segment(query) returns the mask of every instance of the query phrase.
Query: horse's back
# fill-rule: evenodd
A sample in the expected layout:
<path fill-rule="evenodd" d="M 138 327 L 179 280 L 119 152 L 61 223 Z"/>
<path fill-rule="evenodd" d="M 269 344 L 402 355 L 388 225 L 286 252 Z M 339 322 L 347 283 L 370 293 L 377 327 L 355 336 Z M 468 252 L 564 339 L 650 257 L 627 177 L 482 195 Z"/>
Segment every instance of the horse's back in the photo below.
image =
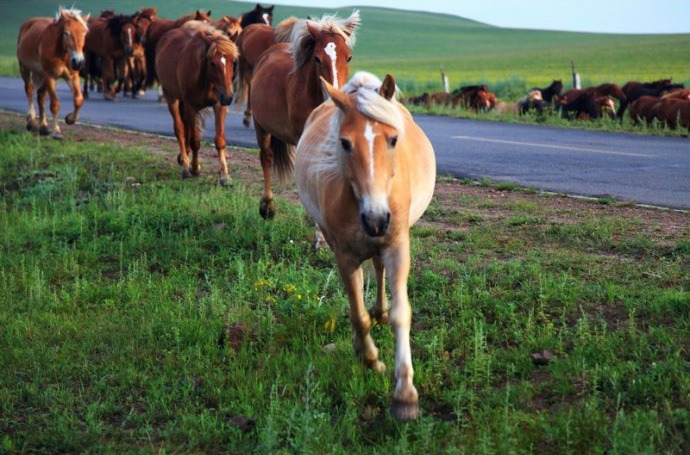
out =
<path fill-rule="evenodd" d="M 48 27 L 54 20 L 48 17 L 37 17 L 29 19 L 23 23 L 18 34 L 17 49 L 17 56 L 20 63 L 26 67 L 36 70 L 40 70 L 40 59 L 39 48 L 41 44 L 43 34 Z"/>
<path fill-rule="evenodd" d="M 169 31 L 160 37 L 156 46 L 155 59 L 155 70 L 162 88 L 167 94 L 172 96 L 177 99 L 182 98 L 182 91 L 180 82 L 178 79 L 178 67 L 184 57 L 186 45 L 192 34 L 189 30 L 177 28 Z"/>
<path fill-rule="evenodd" d="M 244 29 L 240 35 L 237 43 L 240 54 L 251 66 L 255 66 L 262 54 L 274 44 L 275 40 L 273 28 L 265 24 L 251 24 Z"/>
<path fill-rule="evenodd" d="M 264 52 L 255 67 L 251 85 L 252 89 L 250 102 L 255 121 L 262 125 L 274 125 L 271 132 L 283 140 L 292 144 L 296 142 L 293 136 L 293 130 L 289 117 L 287 98 L 288 89 L 287 84 L 288 75 L 292 72 L 294 66 L 288 43 L 280 43 L 274 45 Z"/>

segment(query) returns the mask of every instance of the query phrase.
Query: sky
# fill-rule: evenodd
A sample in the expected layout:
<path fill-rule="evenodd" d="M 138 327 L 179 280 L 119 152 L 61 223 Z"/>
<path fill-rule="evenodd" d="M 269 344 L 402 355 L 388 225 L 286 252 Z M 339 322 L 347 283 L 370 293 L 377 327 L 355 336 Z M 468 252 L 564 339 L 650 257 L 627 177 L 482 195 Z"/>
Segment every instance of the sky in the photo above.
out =
<path fill-rule="evenodd" d="M 391 1 L 375 0 L 274 0 L 270 3 L 331 8 L 353 5 L 377 6 L 404 9 L 448 13 L 502 27 L 613 33 L 690 33 L 690 0 L 493 0 L 426 0 L 422 1 L 402 0 Z M 690 52 L 689 48 L 683 52 Z"/>

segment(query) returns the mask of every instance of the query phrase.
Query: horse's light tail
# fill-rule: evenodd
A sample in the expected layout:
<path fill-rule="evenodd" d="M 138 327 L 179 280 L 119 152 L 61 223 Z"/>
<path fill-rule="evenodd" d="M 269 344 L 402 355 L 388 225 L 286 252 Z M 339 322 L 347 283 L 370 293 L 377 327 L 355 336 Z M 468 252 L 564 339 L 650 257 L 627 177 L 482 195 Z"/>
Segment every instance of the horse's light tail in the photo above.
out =
<path fill-rule="evenodd" d="M 284 183 L 291 177 L 294 169 L 295 153 L 295 146 L 286 143 L 272 135 L 271 137 L 271 148 L 273 152 L 273 169 L 279 180 Z"/>

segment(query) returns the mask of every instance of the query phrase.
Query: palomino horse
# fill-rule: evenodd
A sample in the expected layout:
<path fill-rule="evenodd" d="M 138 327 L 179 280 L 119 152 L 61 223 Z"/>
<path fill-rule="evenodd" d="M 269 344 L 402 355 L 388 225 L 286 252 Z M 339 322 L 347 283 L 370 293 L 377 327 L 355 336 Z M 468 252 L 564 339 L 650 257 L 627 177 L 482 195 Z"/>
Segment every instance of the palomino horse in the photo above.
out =
<path fill-rule="evenodd" d="M 60 8 L 55 18 L 32 18 L 23 23 L 20 29 L 17 44 L 17 54 L 20 73 L 24 82 L 28 104 L 27 125 L 28 130 L 38 130 L 41 135 L 49 134 L 45 109 L 45 100 L 46 92 L 50 97 L 50 108 L 53 118 L 53 127 L 52 136 L 57 139 L 63 138 L 58 122 L 60 106 L 56 91 L 56 79 L 62 78 L 68 81 L 73 93 L 74 111 L 65 117 L 66 124 L 73 124 L 78 120 L 79 110 L 84 102 L 80 87 L 79 69 L 85 64 L 83 51 L 89 15 L 82 16 L 80 10 Z M 39 112 L 39 122 L 37 122 L 33 102 L 34 83 L 38 86 L 37 97 Z"/>
<path fill-rule="evenodd" d="M 407 283 L 410 266 L 409 228 L 420 218 L 431 201 L 435 183 L 435 157 L 431 143 L 403 106 L 394 100 L 395 80 L 388 74 L 382 84 L 372 75 L 357 73 L 342 93 L 326 81 L 322 82 L 331 99 L 315 109 L 307 122 L 296 152 L 296 179 L 299 196 L 308 213 L 316 220 L 335 255 L 336 263 L 350 303 L 350 316 L 354 334 L 354 348 L 367 366 L 378 372 L 385 371 L 385 364 L 379 360 L 377 348 L 370 334 L 371 321 L 363 299 L 363 277 L 361 263 L 372 258 L 379 292 L 371 314 L 382 323 L 390 320 L 397 342 L 395 358 L 394 389 L 391 410 L 393 417 L 402 420 L 412 420 L 419 416 L 418 394 L 414 385 L 410 346 L 411 308 L 408 300 Z M 391 285 L 392 303 L 389 317 L 385 289 L 385 273 Z"/>
<path fill-rule="evenodd" d="M 246 103 L 243 120 L 243 124 L 248 128 L 251 123 L 252 114 L 250 106 L 250 88 L 253 71 L 256 64 L 264 51 L 276 43 L 285 42 L 290 42 L 292 33 L 295 27 L 303 26 L 296 17 L 291 17 L 281 22 L 274 30 L 271 26 L 264 24 L 252 24 L 244 28 L 237 42 L 240 54 L 238 61 L 234 84 L 235 97 L 234 104 L 238 105 Z"/>
<path fill-rule="evenodd" d="M 227 185 L 230 179 L 225 158 L 225 119 L 227 107 L 232 98 L 232 84 L 233 64 L 237 56 L 237 48 L 227 35 L 207 24 L 192 20 L 182 27 L 169 31 L 159 42 L 155 65 L 164 96 L 168 104 L 180 150 L 177 161 L 183 166 L 182 177 L 186 178 L 200 173 L 200 166 L 198 160 L 202 123 L 198 112 L 207 107 L 213 107 L 215 119 L 215 143 L 221 170 L 220 181 L 221 185 Z M 188 155 L 189 150 L 193 154 L 191 170 Z"/>
<path fill-rule="evenodd" d="M 264 7 L 257 3 L 254 9 L 241 15 L 240 24 L 242 28 L 246 27 L 252 24 L 261 24 L 272 25 L 273 12 L 274 6 Z"/>
<path fill-rule="evenodd" d="M 144 39 L 145 56 L 147 68 L 146 71 L 146 88 L 150 87 L 157 81 L 157 75 L 155 70 L 156 52 L 156 48 L 159 41 L 166 32 L 179 27 L 187 22 L 192 20 L 210 23 L 211 11 L 205 12 L 196 9 L 195 13 L 183 16 L 174 21 L 168 19 L 158 18 L 152 21 L 147 30 Z"/>
<path fill-rule="evenodd" d="M 280 178 L 288 175 L 291 169 L 291 155 L 300 137 L 308 116 L 326 98 L 319 78 L 324 77 L 337 87 L 343 87 L 349 75 L 349 63 L 352 55 L 351 50 L 355 40 L 355 31 L 360 21 L 359 12 L 355 11 L 348 19 L 338 19 L 332 16 L 325 16 L 317 21 L 306 21 L 293 32 L 293 42 L 274 45 L 265 52 L 257 64 L 252 81 L 251 107 L 254 113 L 254 121 L 264 179 L 264 190 L 260 204 L 260 215 L 265 218 L 272 218 L 275 213 L 271 183 L 271 168 L 274 167 Z"/>
<path fill-rule="evenodd" d="M 84 85 L 84 93 L 88 97 L 88 75 L 94 76 L 100 74 L 103 93 L 106 100 L 114 100 L 117 90 L 113 84 L 117 78 L 117 68 L 125 62 L 125 58 L 132 56 L 138 41 L 137 28 L 134 22 L 134 16 L 125 16 L 120 14 L 92 19 L 89 23 L 89 31 L 86 37 L 85 45 L 86 55 L 86 73 Z"/>

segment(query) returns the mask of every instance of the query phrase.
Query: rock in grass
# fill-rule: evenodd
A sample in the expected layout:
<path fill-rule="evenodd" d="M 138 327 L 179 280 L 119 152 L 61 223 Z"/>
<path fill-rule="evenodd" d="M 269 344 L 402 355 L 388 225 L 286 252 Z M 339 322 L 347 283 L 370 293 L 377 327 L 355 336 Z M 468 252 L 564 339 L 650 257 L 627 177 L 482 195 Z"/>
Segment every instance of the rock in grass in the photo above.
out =
<path fill-rule="evenodd" d="M 543 351 L 531 354 L 530 357 L 534 365 L 541 366 L 548 365 L 553 358 L 554 357 L 552 352 L 548 350 L 543 350 Z"/>

